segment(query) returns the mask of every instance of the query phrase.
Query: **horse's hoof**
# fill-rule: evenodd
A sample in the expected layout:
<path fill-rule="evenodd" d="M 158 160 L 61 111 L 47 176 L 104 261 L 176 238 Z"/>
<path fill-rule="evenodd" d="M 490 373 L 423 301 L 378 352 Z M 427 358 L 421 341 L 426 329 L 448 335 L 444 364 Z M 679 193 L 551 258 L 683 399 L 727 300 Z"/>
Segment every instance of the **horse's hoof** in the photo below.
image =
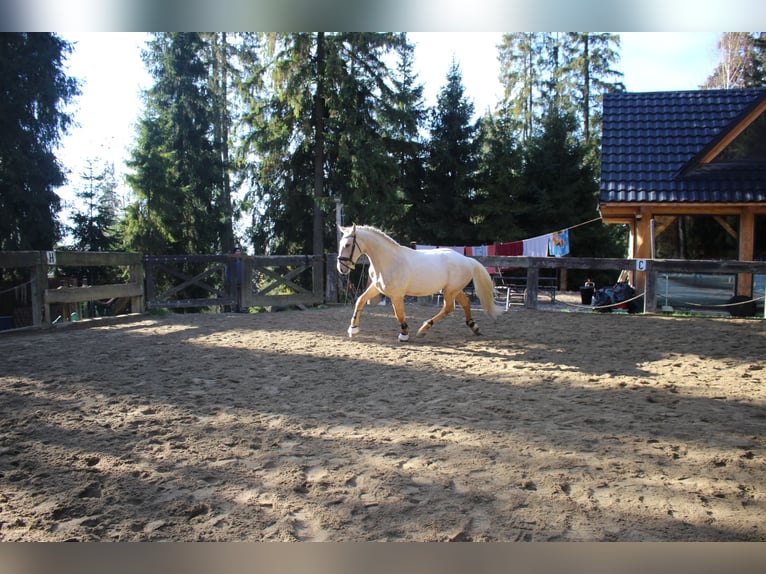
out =
<path fill-rule="evenodd" d="M 417 333 L 417 336 L 420 338 L 424 337 L 426 333 L 426 331 L 420 331 L 420 329 Z"/>
<path fill-rule="evenodd" d="M 405 342 L 409 341 L 409 334 L 405 334 L 401 333 L 398 336 L 398 340 L 401 342 Z"/>
<path fill-rule="evenodd" d="M 359 333 L 359 327 L 357 326 L 350 326 L 348 329 L 348 333 L 349 337 L 353 337 Z"/>

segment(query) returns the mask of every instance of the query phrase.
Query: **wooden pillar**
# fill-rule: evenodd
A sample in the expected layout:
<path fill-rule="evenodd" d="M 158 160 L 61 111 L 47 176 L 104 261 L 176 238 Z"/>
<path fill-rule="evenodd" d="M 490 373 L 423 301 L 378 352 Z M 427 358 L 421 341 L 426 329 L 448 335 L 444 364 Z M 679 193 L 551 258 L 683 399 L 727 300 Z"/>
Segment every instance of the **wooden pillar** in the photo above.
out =
<path fill-rule="evenodd" d="M 158 270 L 157 264 L 153 264 L 151 263 L 147 265 L 145 257 L 144 259 L 145 285 L 145 308 L 147 309 L 151 308 L 153 303 L 157 302 L 157 296 L 155 282 L 154 280 Z"/>
<path fill-rule="evenodd" d="M 637 214 L 633 227 L 634 239 L 634 250 L 633 257 L 636 259 L 651 259 L 651 248 L 653 240 L 651 236 L 652 230 L 651 225 L 652 213 L 643 211 Z M 646 278 L 644 272 L 637 272 L 633 271 L 634 279 L 633 284 L 638 293 L 644 292 L 646 285 Z"/>
<path fill-rule="evenodd" d="M 647 271 L 640 275 L 645 275 L 644 294 L 644 313 L 652 313 L 656 312 L 657 304 L 657 272 L 654 268 L 653 263 L 651 260 L 647 262 Z"/>
<path fill-rule="evenodd" d="M 338 275 L 336 267 L 337 263 L 337 254 L 331 253 L 326 255 L 326 279 L 325 302 L 335 303 L 339 302 Z"/>
<path fill-rule="evenodd" d="M 50 322 L 50 311 L 49 306 L 45 304 L 45 291 L 47 287 L 47 268 L 46 253 L 41 251 L 38 254 L 39 259 L 36 265 L 30 268 L 31 291 L 32 307 L 32 322 L 33 326 L 40 326 L 41 324 Z"/>
<path fill-rule="evenodd" d="M 740 215 L 739 228 L 738 257 L 739 261 L 753 261 L 754 249 L 755 223 L 755 215 L 753 210 L 745 207 Z M 737 295 L 753 296 L 752 289 L 752 274 L 746 273 L 739 273 L 737 276 Z"/>
<path fill-rule="evenodd" d="M 140 287 L 141 294 L 130 298 L 131 313 L 145 313 L 145 300 L 144 277 L 144 269 L 143 256 L 141 256 L 140 262 L 135 264 L 129 265 L 129 282 L 135 284 Z"/>
<path fill-rule="evenodd" d="M 526 288 L 525 307 L 528 309 L 537 309 L 537 299 L 539 275 L 539 267 L 536 263 L 532 262 L 531 263 L 527 270 L 527 279 Z"/>

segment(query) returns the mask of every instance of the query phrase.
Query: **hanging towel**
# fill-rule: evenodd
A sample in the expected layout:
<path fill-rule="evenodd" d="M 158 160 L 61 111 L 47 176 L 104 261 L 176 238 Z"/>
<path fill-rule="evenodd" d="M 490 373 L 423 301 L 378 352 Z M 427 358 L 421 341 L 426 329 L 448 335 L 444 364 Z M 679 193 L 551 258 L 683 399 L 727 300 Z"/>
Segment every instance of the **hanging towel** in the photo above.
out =
<path fill-rule="evenodd" d="M 486 244 L 481 246 L 474 246 L 466 249 L 471 249 L 471 253 L 470 254 L 474 256 L 488 256 L 488 252 Z"/>
<path fill-rule="evenodd" d="M 570 251 L 569 246 L 569 241 L 568 228 L 563 230 L 552 233 L 549 244 L 549 251 L 552 256 L 559 257 L 569 254 Z"/>
<path fill-rule="evenodd" d="M 492 256 L 497 255 L 496 250 L 496 245 L 488 245 L 487 248 L 487 256 Z M 492 275 L 498 272 L 498 269 L 495 267 L 487 267 L 487 271 Z"/>
<path fill-rule="evenodd" d="M 436 246 L 432 245 L 425 245 L 417 244 L 416 246 L 416 250 L 431 250 L 436 248 Z"/>
<path fill-rule="evenodd" d="M 501 243 L 496 245 L 496 255 L 501 256 L 519 256 L 523 255 L 523 241 L 514 241 L 516 242 Z"/>
<path fill-rule="evenodd" d="M 548 245 L 550 240 L 551 234 L 547 234 L 545 235 L 539 236 L 525 240 L 523 240 L 523 255 L 533 257 L 546 257 L 548 253 Z"/>

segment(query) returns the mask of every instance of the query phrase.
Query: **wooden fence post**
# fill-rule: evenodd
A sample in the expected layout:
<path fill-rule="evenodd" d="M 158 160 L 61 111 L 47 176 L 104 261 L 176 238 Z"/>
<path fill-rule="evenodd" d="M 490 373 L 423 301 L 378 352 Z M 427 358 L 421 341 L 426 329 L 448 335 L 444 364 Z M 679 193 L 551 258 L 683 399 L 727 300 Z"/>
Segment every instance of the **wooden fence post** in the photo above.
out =
<path fill-rule="evenodd" d="M 530 260 L 530 265 L 528 268 L 527 273 L 526 294 L 525 307 L 529 309 L 537 309 L 538 284 L 539 276 L 539 266 L 534 260 Z"/>
<path fill-rule="evenodd" d="M 336 268 L 337 254 L 331 253 L 326 255 L 326 281 L 325 302 L 331 302 L 335 303 L 338 302 L 338 280 Z"/>
<path fill-rule="evenodd" d="M 645 274 L 644 299 L 644 304 L 643 313 L 652 313 L 656 312 L 657 304 L 657 282 L 658 274 L 652 260 L 647 260 L 647 268 Z"/>
<path fill-rule="evenodd" d="M 142 255 L 139 263 L 129 266 L 129 281 L 141 287 L 141 295 L 137 296 L 131 297 L 130 302 L 132 313 L 144 313 L 145 309 L 145 299 L 144 278 L 145 274 L 144 269 L 144 260 Z"/>
<path fill-rule="evenodd" d="M 320 255 L 315 255 L 312 263 L 313 271 L 313 279 L 312 290 L 313 296 L 323 301 L 326 301 L 326 294 L 324 286 L 325 273 L 324 262 L 324 256 Z"/>
<path fill-rule="evenodd" d="M 42 251 L 38 253 L 38 259 L 36 265 L 30 268 L 32 313 L 32 322 L 33 326 L 39 326 L 44 322 L 51 322 L 49 317 L 50 311 L 49 306 L 45 306 L 45 291 L 47 287 L 47 266 L 46 253 Z"/>

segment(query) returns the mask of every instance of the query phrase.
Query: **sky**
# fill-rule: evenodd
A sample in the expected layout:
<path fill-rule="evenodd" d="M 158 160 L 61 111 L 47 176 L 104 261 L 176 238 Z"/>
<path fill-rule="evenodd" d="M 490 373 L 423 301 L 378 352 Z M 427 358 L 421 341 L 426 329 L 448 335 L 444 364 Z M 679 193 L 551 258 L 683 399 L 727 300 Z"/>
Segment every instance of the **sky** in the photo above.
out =
<path fill-rule="evenodd" d="M 69 184 L 57 190 L 64 201 L 73 201 L 87 159 L 102 159 L 114 162 L 121 193 L 126 194 L 127 188 L 121 180 L 127 170 L 124 166 L 135 137 L 135 124 L 142 110 L 141 94 L 151 83 L 140 56 L 147 37 L 144 33 L 120 32 L 98 32 L 94 33 L 62 33 L 62 37 L 74 44 L 74 51 L 68 59 L 67 73 L 82 80 L 82 94 L 70 109 L 77 124 L 63 140 L 58 153 L 59 159 L 69 173 Z M 711 73 L 717 62 L 718 32 L 636 32 L 621 34 L 621 59 L 618 69 L 624 73 L 623 81 L 628 91 L 637 92 L 697 89 Z M 438 92 L 445 84 L 448 70 L 454 58 L 460 67 L 466 97 L 473 101 L 477 116 L 493 108 L 503 94 L 498 78 L 497 46 L 503 34 L 491 32 L 411 32 L 407 34 L 415 46 L 415 68 L 423 85 L 426 106 L 434 106 Z"/>

